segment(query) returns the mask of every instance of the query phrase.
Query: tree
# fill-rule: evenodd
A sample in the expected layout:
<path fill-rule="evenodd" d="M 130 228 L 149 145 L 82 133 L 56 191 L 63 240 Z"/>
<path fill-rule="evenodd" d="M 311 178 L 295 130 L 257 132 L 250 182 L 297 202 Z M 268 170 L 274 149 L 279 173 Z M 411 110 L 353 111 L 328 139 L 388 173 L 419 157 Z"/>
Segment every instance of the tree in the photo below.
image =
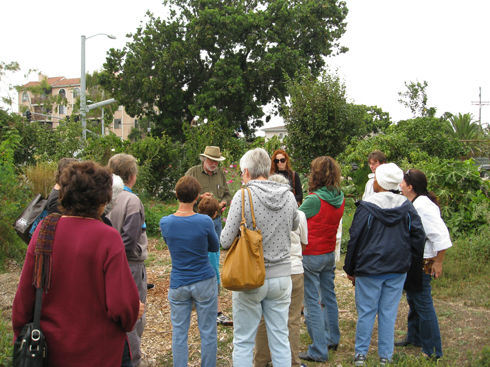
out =
<path fill-rule="evenodd" d="M 373 132 L 377 132 L 387 127 L 390 123 L 389 115 L 383 112 L 379 108 L 354 105 L 347 102 L 345 91 L 345 86 L 337 75 L 324 73 L 321 79 L 317 79 L 310 75 L 304 76 L 288 83 L 289 88 L 290 100 L 288 104 L 283 104 L 282 109 L 288 133 L 287 142 L 288 148 L 294 159 L 295 167 L 301 172 L 307 172 L 312 159 L 318 156 L 327 155 L 335 157 L 342 152 L 353 137 L 361 137 Z"/>
<path fill-rule="evenodd" d="M 346 48 L 340 46 L 339 38 L 345 33 L 347 9 L 344 1 L 335 0 L 165 0 L 164 4 L 169 6 L 171 10 L 168 19 L 155 18 L 151 13 L 147 13 L 148 23 L 132 34 L 132 40 L 121 50 L 110 49 L 106 60 L 103 84 L 127 110 L 129 114 L 137 116 L 146 115 L 156 122 L 156 128 L 175 138 L 182 139 L 182 123 L 188 123 L 197 115 L 219 122 L 222 126 L 241 130 L 247 135 L 253 135 L 254 128 L 262 125 L 263 106 L 271 102 L 276 106 L 286 95 L 286 76 L 291 76 L 303 67 L 309 69 L 313 75 L 318 76 L 325 64 L 325 57 L 345 52 Z"/>
<path fill-rule="evenodd" d="M 457 139 L 463 142 L 465 146 L 469 148 L 469 155 L 474 157 L 480 155 L 484 156 L 488 155 L 489 142 L 488 135 L 486 138 L 484 131 L 478 123 L 473 120 L 473 116 L 469 113 L 463 114 L 459 113 L 458 115 L 450 115 L 448 119 L 453 131 L 453 136 Z"/>
<path fill-rule="evenodd" d="M 428 98 L 427 96 L 426 89 L 428 85 L 427 80 L 422 83 L 418 82 L 405 82 L 405 87 L 408 89 L 404 92 L 400 92 L 397 94 L 401 97 L 398 101 L 406 107 L 410 109 L 414 117 L 434 117 L 436 112 L 436 107 L 427 107 L 427 102 Z"/>

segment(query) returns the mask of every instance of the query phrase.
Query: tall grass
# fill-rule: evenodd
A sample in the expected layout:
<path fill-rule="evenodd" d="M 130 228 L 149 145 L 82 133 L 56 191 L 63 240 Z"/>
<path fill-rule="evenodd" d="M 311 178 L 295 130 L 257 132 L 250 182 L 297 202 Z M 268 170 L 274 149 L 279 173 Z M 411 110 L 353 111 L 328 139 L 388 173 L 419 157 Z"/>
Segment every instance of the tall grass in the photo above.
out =
<path fill-rule="evenodd" d="M 40 162 L 33 166 L 28 166 L 25 170 L 25 174 L 31 187 L 34 194 L 42 194 L 46 198 L 49 194 L 51 190 L 55 183 L 55 179 L 57 168 L 57 163 L 53 162 Z"/>

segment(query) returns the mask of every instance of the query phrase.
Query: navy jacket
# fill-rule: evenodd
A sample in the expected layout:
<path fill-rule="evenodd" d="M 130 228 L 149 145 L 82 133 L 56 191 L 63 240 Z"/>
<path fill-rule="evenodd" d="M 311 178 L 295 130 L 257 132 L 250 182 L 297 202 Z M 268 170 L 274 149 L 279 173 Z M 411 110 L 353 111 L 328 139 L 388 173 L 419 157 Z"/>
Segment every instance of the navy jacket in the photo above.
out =
<path fill-rule="evenodd" d="M 356 202 L 357 207 L 350 230 L 350 235 L 344 269 L 348 275 L 363 276 L 370 276 L 391 273 L 407 273 L 413 260 L 422 259 L 425 242 L 425 235 L 420 217 L 410 201 L 399 195 L 388 192 L 377 193 L 365 201 Z"/>

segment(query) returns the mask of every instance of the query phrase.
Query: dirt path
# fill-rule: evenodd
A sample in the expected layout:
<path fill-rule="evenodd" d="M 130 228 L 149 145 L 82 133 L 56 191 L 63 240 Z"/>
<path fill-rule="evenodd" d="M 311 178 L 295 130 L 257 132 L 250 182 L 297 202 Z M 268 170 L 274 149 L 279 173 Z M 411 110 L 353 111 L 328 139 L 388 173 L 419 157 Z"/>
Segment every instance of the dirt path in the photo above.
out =
<path fill-rule="evenodd" d="M 155 288 L 148 291 L 147 312 L 147 323 L 143 339 L 143 350 L 146 360 L 153 366 L 172 366 L 170 312 L 167 296 L 171 264 L 168 250 L 161 246 L 161 240 L 152 239 L 149 246 L 150 256 L 147 269 L 149 282 L 155 284 Z M 435 300 L 442 335 L 445 358 L 439 365 L 450 366 L 467 366 L 469 356 L 479 353 L 483 347 L 490 345 L 490 309 L 466 307 L 463 300 Z M 326 363 L 308 363 L 308 366 L 349 366 L 354 350 L 354 343 L 356 316 L 354 298 L 354 289 L 342 271 L 337 270 L 336 289 L 339 306 L 339 316 L 341 332 L 341 341 L 338 351 L 330 354 L 330 361 Z M 3 319 L 10 322 L 12 302 L 20 273 L 17 267 L 11 266 L 8 273 L 0 274 L 0 307 Z M 228 367 L 232 366 L 231 360 L 233 332 L 233 327 L 218 326 L 218 366 Z M 193 312 L 189 337 L 189 366 L 200 366 L 200 342 L 195 311 Z M 403 295 L 396 325 L 396 337 L 401 338 L 405 333 L 408 307 Z M 220 298 L 221 309 L 228 315 L 232 316 L 231 292 L 223 289 Z M 377 329 L 374 329 L 369 355 L 376 359 Z M 410 348 L 401 351 L 397 348 L 394 353 L 405 353 L 416 356 L 420 354 L 420 348 Z M 305 326 L 301 331 L 301 339 L 305 351 L 309 340 Z M 225 252 L 222 251 L 220 260 L 224 260 Z"/>

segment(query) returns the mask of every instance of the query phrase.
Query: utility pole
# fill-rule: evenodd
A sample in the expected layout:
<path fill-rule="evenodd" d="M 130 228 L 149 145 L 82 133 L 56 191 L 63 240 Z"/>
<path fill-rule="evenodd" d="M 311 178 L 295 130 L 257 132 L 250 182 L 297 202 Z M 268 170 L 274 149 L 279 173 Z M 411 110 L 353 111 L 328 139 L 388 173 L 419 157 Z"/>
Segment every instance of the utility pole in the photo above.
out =
<path fill-rule="evenodd" d="M 486 106 L 490 105 L 490 101 L 482 101 L 481 96 L 481 87 L 479 87 L 479 101 L 472 101 L 472 105 L 478 105 L 479 107 L 479 121 L 480 127 L 482 127 L 481 114 L 481 112 L 482 106 Z"/>

